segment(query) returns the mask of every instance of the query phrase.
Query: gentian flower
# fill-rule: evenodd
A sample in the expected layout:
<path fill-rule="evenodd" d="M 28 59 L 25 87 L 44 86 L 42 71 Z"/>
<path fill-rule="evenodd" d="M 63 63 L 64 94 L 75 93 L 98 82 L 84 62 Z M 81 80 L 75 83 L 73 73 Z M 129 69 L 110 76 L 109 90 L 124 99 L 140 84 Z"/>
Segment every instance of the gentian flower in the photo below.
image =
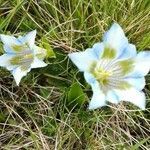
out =
<path fill-rule="evenodd" d="M 115 22 L 110 29 L 104 34 L 103 38 L 103 42 L 94 44 L 94 46 L 85 50 L 84 52 L 76 52 L 69 54 L 69 57 L 72 61 L 78 68 L 82 72 L 84 72 L 84 76 L 86 81 L 91 85 L 93 91 L 93 95 L 91 101 L 89 105 L 89 109 L 95 109 L 107 105 L 107 101 L 112 103 L 117 104 L 121 101 L 127 101 L 132 103 L 142 109 L 145 109 L 145 95 L 142 91 L 145 85 L 145 80 L 144 76 L 146 76 L 150 69 L 150 52 L 146 51 L 142 51 L 137 54 L 135 45 L 129 43 L 121 27 Z"/>
<path fill-rule="evenodd" d="M 19 85 L 21 79 L 33 68 L 45 67 L 47 64 L 42 60 L 45 58 L 46 54 L 46 50 L 39 47 L 34 44 L 35 42 L 36 30 L 30 32 L 24 36 L 20 36 L 17 38 L 13 37 L 15 36 L 10 36 L 1 34 L 0 37 L 4 45 L 3 46 L 5 53 L 6 54 L 1 55 L 0 58 L 0 66 L 5 67 L 11 72 L 14 77 L 15 80 L 17 85 Z"/>

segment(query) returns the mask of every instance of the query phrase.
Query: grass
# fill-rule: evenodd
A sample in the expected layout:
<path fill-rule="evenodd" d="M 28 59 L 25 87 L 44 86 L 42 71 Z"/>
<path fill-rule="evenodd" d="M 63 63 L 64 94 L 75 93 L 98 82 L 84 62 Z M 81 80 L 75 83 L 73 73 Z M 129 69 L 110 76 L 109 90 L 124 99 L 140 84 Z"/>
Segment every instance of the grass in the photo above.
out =
<path fill-rule="evenodd" d="M 73 51 L 84 50 L 92 45 L 96 42 L 100 41 L 104 32 L 105 32 L 115 20 L 123 27 L 130 42 L 134 43 L 137 47 L 137 51 L 150 50 L 150 4 L 149 0 L 85 0 L 0 0 L 0 33 L 20 35 L 37 28 L 37 33 L 36 44 L 40 45 L 43 40 L 50 44 L 58 58 L 45 60 L 50 64 L 46 68 L 34 69 L 22 80 L 19 88 L 15 83 L 10 73 L 3 68 L 0 68 L 0 149 L 5 150 L 82 150 L 137 150 L 139 149 L 146 150 L 150 149 L 150 99 L 149 101 L 150 93 L 150 81 L 149 74 L 146 78 L 147 84 L 144 90 L 147 97 L 146 111 L 141 111 L 136 107 L 129 103 L 122 102 L 117 106 L 106 107 L 93 111 L 88 111 L 87 107 L 91 93 L 90 87 L 83 78 L 83 74 L 78 72 L 77 68 L 68 59 L 67 54 Z M 75 83 L 82 92 L 81 87 L 85 94 L 83 95 L 84 103 L 79 105 L 75 102 L 72 104 L 68 104 L 68 93 Z M 4 53 L 1 47 L 0 52 Z"/>

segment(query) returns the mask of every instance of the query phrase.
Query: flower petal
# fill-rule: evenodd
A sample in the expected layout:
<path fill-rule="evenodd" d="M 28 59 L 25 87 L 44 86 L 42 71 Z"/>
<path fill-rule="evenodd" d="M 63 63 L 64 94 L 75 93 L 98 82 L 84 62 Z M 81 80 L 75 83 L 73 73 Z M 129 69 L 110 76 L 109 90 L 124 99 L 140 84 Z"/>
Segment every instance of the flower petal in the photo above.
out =
<path fill-rule="evenodd" d="M 95 55 L 96 53 L 97 59 L 101 58 L 102 55 L 104 50 L 104 45 L 105 44 L 101 43 L 97 42 L 99 43 L 95 43 L 92 48 L 92 50 L 93 48 Z"/>
<path fill-rule="evenodd" d="M 105 95 L 104 94 L 101 90 L 98 82 L 97 81 L 95 82 L 92 84 L 91 84 L 93 92 L 93 95 L 89 105 L 89 109 L 92 110 L 90 109 L 95 109 L 106 105 Z"/>
<path fill-rule="evenodd" d="M 93 49 L 90 48 L 85 51 L 83 52 L 75 52 L 68 55 L 69 57 L 72 61 L 79 69 L 81 71 L 87 71 L 92 63 L 97 60 L 97 57 Z"/>
<path fill-rule="evenodd" d="M 35 41 L 36 34 L 36 30 L 34 30 L 28 33 L 24 36 L 20 36 L 18 39 L 20 40 L 22 44 L 27 43 L 28 43 L 29 47 L 32 48 L 33 48 Z"/>
<path fill-rule="evenodd" d="M 16 65 L 11 65 L 10 60 L 15 56 L 13 55 L 9 54 L 11 55 L 5 54 L 4 54 L 0 56 L 0 65 L 1 67 L 5 67 L 9 70 L 14 70 L 12 69 L 16 68 Z"/>
<path fill-rule="evenodd" d="M 146 103 L 145 105 L 146 102 L 145 95 L 142 91 L 139 91 L 133 88 L 131 88 L 127 90 L 115 90 L 117 94 L 118 95 L 120 100 L 127 101 L 132 103 L 137 106 L 141 109 L 144 110 L 145 108 Z"/>
<path fill-rule="evenodd" d="M 0 66 L 5 67 L 11 64 L 10 63 L 9 61 L 12 57 L 12 55 L 4 54 L 0 56 Z"/>
<path fill-rule="evenodd" d="M 34 45 L 33 49 L 34 51 L 34 55 L 37 56 L 38 59 L 43 60 L 44 60 L 45 56 L 46 58 L 47 53 L 46 49 L 39 47 L 35 45 Z"/>
<path fill-rule="evenodd" d="M 87 83 L 90 84 L 94 84 L 92 83 L 96 82 L 96 80 L 93 75 L 87 72 L 84 72 L 84 77 Z"/>
<path fill-rule="evenodd" d="M 119 98 L 116 92 L 112 90 L 110 91 L 108 91 L 106 96 L 106 100 L 112 103 L 117 104 L 119 103 Z"/>
<path fill-rule="evenodd" d="M 104 34 L 103 41 L 105 45 L 116 50 L 116 57 L 120 56 L 125 48 L 128 46 L 128 41 L 126 37 L 125 36 L 124 32 L 120 26 L 119 24 L 115 23 L 114 23 L 110 29 Z"/>
<path fill-rule="evenodd" d="M 124 78 L 124 81 L 128 82 L 128 83 L 138 90 L 140 91 L 145 87 L 146 83 L 145 82 L 145 78 L 144 77 L 141 77 L 137 78 Z"/>
<path fill-rule="evenodd" d="M 5 52 L 10 53 L 15 53 L 15 51 L 10 47 L 13 45 L 20 45 L 21 43 L 17 40 L 19 39 L 17 39 L 13 36 L 5 35 L 1 34 L 0 36 L 2 43 L 3 41 L 4 47 Z"/>
<path fill-rule="evenodd" d="M 150 70 L 150 51 L 142 51 L 144 52 L 140 52 L 137 56 L 134 61 L 135 61 L 134 67 L 132 72 L 131 72 L 126 76 L 131 77 L 142 77 L 146 75 L 147 75 Z"/>
<path fill-rule="evenodd" d="M 122 53 L 119 57 L 118 59 L 127 59 L 135 57 L 136 55 L 137 54 L 135 45 L 131 44 L 127 44 L 129 45 L 124 49 Z"/>
<path fill-rule="evenodd" d="M 47 64 L 43 61 L 35 57 L 33 63 L 31 64 L 31 68 L 39 68 L 47 66 Z"/>
<path fill-rule="evenodd" d="M 26 74 L 32 69 L 30 68 L 27 70 L 22 70 L 21 67 L 18 67 L 12 71 L 12 73 L 16 82 L 16 83 L 18 86 L 20 82 L 22 78 L 22 77 L 26 76 Z"/>

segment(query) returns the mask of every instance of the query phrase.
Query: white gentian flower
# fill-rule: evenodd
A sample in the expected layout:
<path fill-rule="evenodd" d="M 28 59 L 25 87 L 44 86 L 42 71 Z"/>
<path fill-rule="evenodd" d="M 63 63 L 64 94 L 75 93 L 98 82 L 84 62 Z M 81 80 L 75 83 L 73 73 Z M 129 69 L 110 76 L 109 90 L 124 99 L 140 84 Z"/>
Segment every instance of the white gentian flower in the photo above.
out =
<path fill-rule="evenodd" d="M 150 52 L 146 51 L 143 51 L 137 54 L 136 47 L 132 44 L 128 43 L 128 39 L 126 38 L 124 33 L 121 27 L 115 22 L 110 29 L 105 33 L 103 38 L 103 42 L 94 44 L 93 48 L 89 48 L 83 52 L 76 52 L 69 54 L 69 57 L 78 68 L 82 72 L 84 72 L 84 76 L 86 81 L 91 85 L 93 91 L 93 95 L 91 101 L 89 105 L 89 109 L 95 109 L 106 105 L 106 101 L 117 104 L 121 101 L 128 101 L 134 104 L 142 109 L 145 109 L 145 95 L 142 91 L 145 85 L 145 80 L 144 76 L 146 76 L 150 69 Z"/>
<path fill-rule="evenodd" d="M 17 38 L 13 37 L 15 36 L 10 36 L 1 34 L 0 37 L 4 45 L 3 45 L 5 53 L 6 54 L 1 55 L 0 58 L 0 66 L 5 67 L 13 74 L 15 80 L 17 85 L 19 85 L 20 81 L 24 75 L 25 76 L 31 69 L 32 68 L 36 68 L 45 67 L 47 64 L 42 60 L 45 58 L 46 54 L 46 50 L 39 47 L 34 44 L 35 42 L 36 30 L 30 32 L 24 36 L 21 36 Z"/>

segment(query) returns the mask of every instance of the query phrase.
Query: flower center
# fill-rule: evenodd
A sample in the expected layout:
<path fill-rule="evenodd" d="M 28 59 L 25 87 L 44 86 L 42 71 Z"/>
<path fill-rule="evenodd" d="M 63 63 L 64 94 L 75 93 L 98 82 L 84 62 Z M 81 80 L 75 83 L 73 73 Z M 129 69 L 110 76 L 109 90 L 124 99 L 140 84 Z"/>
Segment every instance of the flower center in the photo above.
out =
<path fill-rule="evenodd" d="M 23 70 L 27 70 L 30 66 L 33 61 L 34 57 L 33 51 L 29 49 L 31 48 L 26 44 L 21 44 L 23 45 L 12 45 L 12 49 L 17 53 L 10 59 L 10 64 L 12 65 L 21 66 L 22 71 Z"/>
<path fill-rule="evenodd" d="M 118 89 L 123 90 L 128 88 L 132 86 L 127 82 L 124 79 L 126 74 L 132 70 L 133 66 L 133 61 L 131 60 L 126 60 L 118 61 L 112 60 L 112 61 L 108 59 L 102 59 L 97 62 L 96 61 L 91 64 L 89 70 L 89 71 L 95 78 L 99 83 L 103 91 L 106 92 L 109 90 L 114 89 Z"/>
<path fill-rule="evenodd" d="M 17 55 L 13 57 L 10 61 L 11 64 L 14 65 L 20 65 L 24 64 L 28 62 L 32 62 L 33 60 L 33 54 L 30 52 L 31 53 L 27 52 L 23 54 L 15 54 Z"/>
<path fill-rule="evenodd" d="M 112 72 L 106 71 L 104 68 L 100 67 L 101 68 L 97 67 L 94 69 L 94 70 L 93 74 L 98 81 L 103 85 L 106 85 L 108 83 L 108 79 L 112 74 Z"/>

